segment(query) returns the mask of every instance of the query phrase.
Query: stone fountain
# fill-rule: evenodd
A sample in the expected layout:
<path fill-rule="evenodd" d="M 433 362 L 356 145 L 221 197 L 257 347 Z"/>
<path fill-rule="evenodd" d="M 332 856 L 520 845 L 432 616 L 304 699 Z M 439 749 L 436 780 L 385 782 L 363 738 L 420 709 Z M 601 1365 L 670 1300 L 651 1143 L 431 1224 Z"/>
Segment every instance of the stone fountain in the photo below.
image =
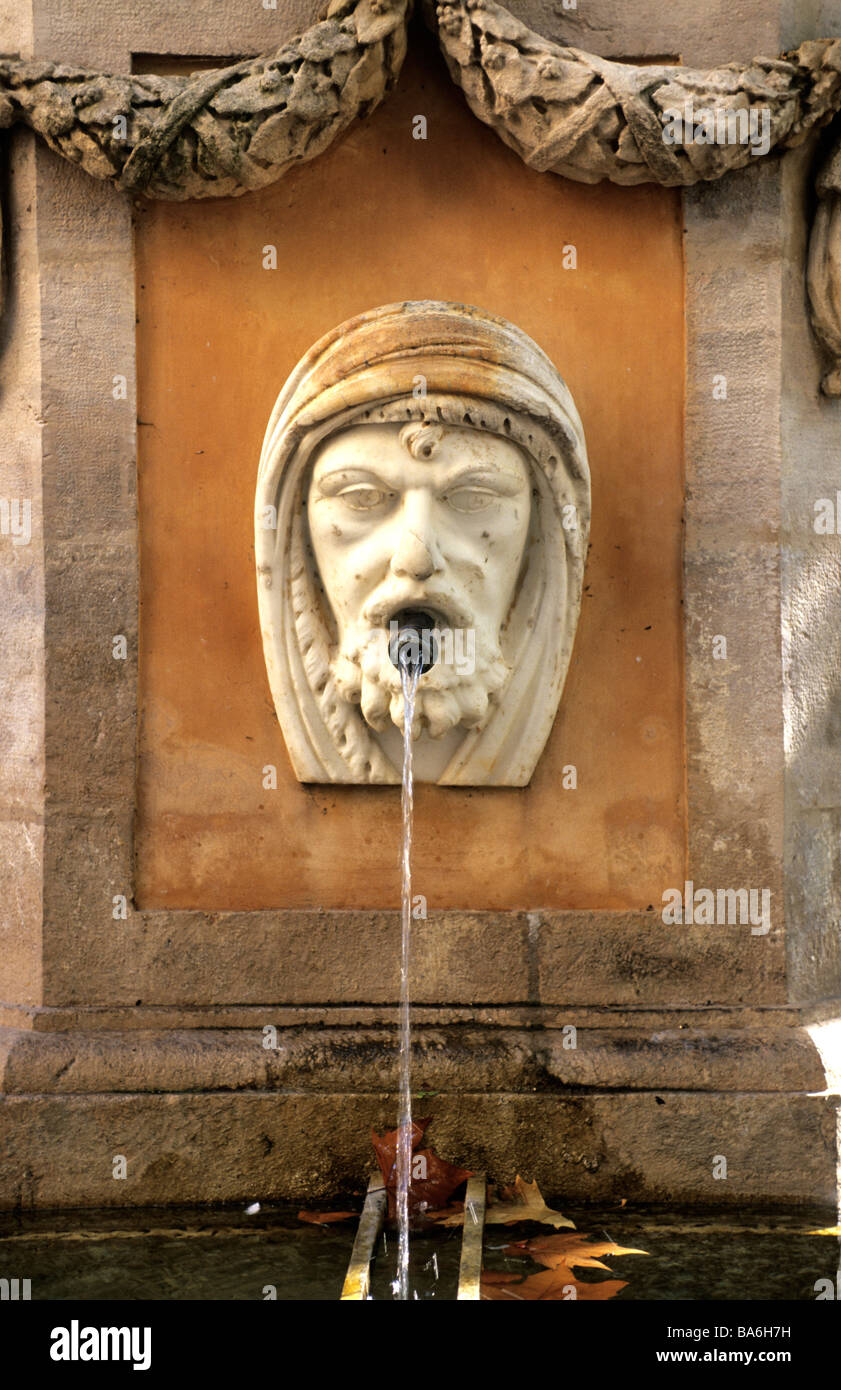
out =
<path fill-rule="evenodd" d="M 810 20 L 749 3 L 719 35 L 698 26 L 697 6 L 646 7 L 646 25 L 594 0 L 603 20 L 576 38 L 574 12 L 553 20 L 542 6 L 451 5 L 437 40 L 477 113 L 466 107 L 432 41 L 416 31 L 395 91 L 405 46 L 405 5 L 346 4 L 333 25 L 302 36 L 317 7 L 227 6 L 200 35 L 221 72 L 199 74 L 186 20 L 158 5 L 109 37 L 37 0 L 7 39 L 4 72 L 4 118 L 33 126 L 11 132 L 3 440 L 9 467 L 0 553 L 8 618 L 2 681 L 10 716 L 4 758 L 0 1203 L 13 1208 L 300 1199 L 362 1187 L 370 1130 L 395 1116 L 400 934 L 396 833 L 401 701 L 382 636 L 407 607 L 421 609 L 453 654 L 420 680 L 413 961 L 415 1080 L 433 1099 L 441 1150 L 494 1177 L 523 1171 L 570 1200 L 793 1203 L 836 1200 L 838 1079 L 838 402 L 818 396 L 819 342 L 811 340 L 803 281 L 813 134 L 838 103 L 837 48 Z M 648 164 L 658 91 L 718 91 L 710 66 L 724 54 L 738 62 L 724 77 L 774 105 L 775 139 L 803 146 L 780 157 L 701 145 Z M 831 169 L 822 177 L 810 282 L 822 338 L 835 344 L 831 244 L 838 204 Z M 265 125 L 265 186 L 241 199 L 244 148 Z M 312 125 L 276 121 L 277 83 L 294 80 Z M 578 414 L 557 370 L 569 381 L 586 424 L 595 503 L 590 537 L 587 467 Z M 160 42 L 175 76 L 128 72 Z M 545 120 L 573 159 L 540 164 Z M 343 481 L 376 444 L 378 479 Z M 267 418 L 284 379 L 263 449 L 254 530 L 253 472 Z M 511 43 L 472 42 L 472 28 L 503 24 Z M 317 45 L 330 39 L 334 80 L 326 84 Z M 229 57 L 273 49 L 275 68 Z M 478 470 L 456 490 L 449 470 Z"/>

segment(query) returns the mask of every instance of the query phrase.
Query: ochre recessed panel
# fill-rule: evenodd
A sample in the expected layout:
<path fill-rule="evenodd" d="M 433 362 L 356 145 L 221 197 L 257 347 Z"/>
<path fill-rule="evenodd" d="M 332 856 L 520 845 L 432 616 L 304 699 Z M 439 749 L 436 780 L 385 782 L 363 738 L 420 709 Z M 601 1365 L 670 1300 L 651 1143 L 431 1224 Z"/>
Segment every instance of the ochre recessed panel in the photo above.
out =
<path fill-rule="evenodd" d="M 326 153 L 264 192 L 218 203 L 143 204 L 137 223 L 141 597 L 139 793 L 136 897 L 143 908 L 393 907 L 399 900 L 399 789 L 301 786 L 293 777 L 269 693 L 258 626 L 252 531 L 253 497 L 262 436 L 278 390 L 302 353 L 328 329 L 367 308 L 402 299 L 450 299 L 480 305 L 517 323 L 546 350 L 568 382 L 584 422 L 592 471 L 593 522 L 582 614 L 561 709 L 532 783 L 522 791 L 419 787 L 416 804 L 415 887 L 433 908 L 645 908 L 684 877 L 685 829 L 681 588 L 683 283 L 679 194 L 656 187 L 581 186 L 529 170 L 473 117 L 429 50 L 412 59 L 387 104 Z M 428 139 L 414 140 L 412 116 L 427 115 Z M 278 789 L 263 790 L 263 768 L 277 766 Z M 264 247 L 277 247 L 277 270 L 263 269 Z M 563 768 L 576 768 L 577 789 L 563 789 Z M 563 269 L 567 246 L 576 247 L 577 269 Z"/>

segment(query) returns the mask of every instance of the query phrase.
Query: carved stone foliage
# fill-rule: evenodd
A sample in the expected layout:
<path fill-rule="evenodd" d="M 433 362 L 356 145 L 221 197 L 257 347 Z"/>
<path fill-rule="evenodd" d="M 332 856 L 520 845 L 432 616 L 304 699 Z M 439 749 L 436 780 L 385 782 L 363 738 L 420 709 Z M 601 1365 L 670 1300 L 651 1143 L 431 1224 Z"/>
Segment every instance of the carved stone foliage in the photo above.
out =
<path fill-rule="evenodd" d="M 398 76 L 406 50 L 406 22 L 410 0 L 331 0 L 326 19 L 272 53 L 227 67 L 181 77 L 103 75 L 43 62 L 0 61 L 0 126 L 22 121 L 39 133 L 54 150 L 96 178 L 110 180 L 122 189 L 158 198 L 181 200 L 235 195 L 273 182 L 292 165 L 316 157 L 357 116 L 373 110 Z"/>
<path fill-rule="evenodd" d="M 426 17 L 437 26 L 440 44 L 452 77 L 462 88 L 472 111 L 531 167 L 585 182 L 688 184 L 718 178 L 773 150 L 796 146 L 841 108 L 841 39 L 808 41 L 782 59 L 758 58 L 748 65 L 729 64 L 708 72 L 661 65 L 638 66 L 611 61 L 552 43 L 526 27 L 494 0 L 423 0 Z M 813 329 L 834 364 L 821 383 L 826 395 L 841 396 L 841 148 L 827 158 L 817 182 L 818 204 L 810 240 L 807 278 Z"/>
<path fill-rule="evenodd" d="M 638 66 L 608 60 L 551 42 L 526 27 L 494 0 L 444 0 L 433 7 L 440 43 L 452 77 L 461 86 L 473 113 L 488 125 L 532 167 L 588 183 L 608 179 L 621 185 L 652 181 L 667 185 L 685 185 L 717 178 L 777 146 L 799 144 L 813 127 L 826 121 L 841 106 L 841 40 L 810 41 L 782 59 L 756 58 L 749 66 L 731 64 L 706 72 L 665 65 Z M 715 111 L 720 128 L 704 129 L 706 111 Z M 719 138 L 730 130 L 747 132 L 746 140 Z M 432 0 L 426 0 L 426 13 L 432 18 Z"/>
<path fill-rule="evenodd" d="M 324 19 L 273 53 L 188 77 L 102 74 L 49 63 L 0 59 L 0 128 L 23 122 L 39 133 L 56 153 L 127 192 L 174 200 L 232 196 L 270 184 L 292 166 L 321 154 L 352 120 L 373 110 L 397 79 L 405 55 L 407 23 L 413 0 L 331 0 Z M 437 29 L 444 58 L 473 111 L 533 168 L 586 182 L 686 184 L 718 178 L 773 150 L 794 146 L 841 108 L 841 39 L 809 41 L 780 59 L 764 58 L 702 72 L 675 66 L 625 64 L 556 44 L 531 31 L 494 0 L 420 0 L 427 19 Z M 817 188 L 820 200 L 810 248 L 808 281 L 814 330 L 836 364 L 823 381 L 827 394 L 841 394 L 841 317 L 839 196 L 841 155 L 829 158 Z"/>
<path fill-rule="evenodd" d="M 522 329 L 475 307 L 434 301 L 388 305 L 370 311 L 328 333 L 305 355 L 282 389 L 266 431 L 256 492 L 255 544 L 261 629 L 270 686 L 294 770 L 301 782 L 388 783 L 401 781 L 403 697 L 388 632 L 408 610 L 423 613 L 433 634 L 436 658 L 420 677 L 415 707 L 416 777 L 444 785 L 527 785 L 549 735 L 564 685 L 580 607 L 590 514 L 589 472 L 583 433 L 572 397 L 554 365 Z"/>
<path fill-rule="evenodd" d="M 808 252 L 807 281 L 813 329 L 832 360 L 832 366 L 823 377 L 822 388 L 824 394 L 835 397 L 841 396 L 841 146 L 830 154 L 819 173 L 816 183 L 818 202 L 814 217 Z"/>

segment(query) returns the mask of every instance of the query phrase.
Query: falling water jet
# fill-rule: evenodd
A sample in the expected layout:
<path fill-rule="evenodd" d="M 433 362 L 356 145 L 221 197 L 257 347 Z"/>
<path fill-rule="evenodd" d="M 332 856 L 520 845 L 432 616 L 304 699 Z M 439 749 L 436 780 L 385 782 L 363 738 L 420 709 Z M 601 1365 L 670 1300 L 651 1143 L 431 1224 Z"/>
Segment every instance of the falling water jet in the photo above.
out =
<path fill-rule="evenodd" d="M 398 1241 L 397 1274 L 391 1289 L 400 1301 L 409 1301 L 409 1220 L 408 1197 L 411 1179 L 412 1147 L 410 993 L 411 908 L 412 904 L 411 858 L 413 817 L 413 728 L 416 693 L 420 677 L 434 665 L 439 655 L 435 616 L 422 610 L 406 609 L 395 615 L 390 622 L 389 658 L 400 673 L 402 686 L 404 751 L 402 787 L 401 930 L 399 1089 L 398 1135 L 396 1165 Z M 379 1178 L 371 1179 L 342 1298 L 358 1300 L 368 1295 L 369 1269 L 375 1243 L 383 1222 L 385 1191 Z M 485 1206 L 485 1174 L 476 1174 L 468 1181 L 458 1293 L 457 1299 L 478 1299 Z M 386 1235 L 383 1231 L 383 1251 L 387 1251 Z M 437 1259 L 434 1255 L 436 1281 L 438 1277 Z"/>
<path fill-rule="evenodd" d="M 429 630 L 419 624 L 427 616 L 409 612 L 399 616 L 393 625 L 398 630 L 392 637 L 391 656 L 402 677 L 404 751 L 402 789 L 401 925 L 400 1024 L 399 1077 L 400 1101 L 398 1122 L 397 1169 L 397 1215 L 398 1225 L 397 1296 L 401 1301 L 409 1299 L 409 1224 L 408 1195 L 411 1173 L 412 1149 L 410 1004 L 411 882 L 411 860 L 413 805 L 413 746 L 412 731 L 417 685 L 430 652 L 424 638 Z"/>

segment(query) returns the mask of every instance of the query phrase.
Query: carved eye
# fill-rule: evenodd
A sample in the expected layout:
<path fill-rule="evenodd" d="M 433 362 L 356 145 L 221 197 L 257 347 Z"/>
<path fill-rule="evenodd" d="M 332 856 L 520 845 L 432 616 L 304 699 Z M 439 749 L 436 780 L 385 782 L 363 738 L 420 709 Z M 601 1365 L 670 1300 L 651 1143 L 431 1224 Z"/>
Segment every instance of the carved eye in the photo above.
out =
<path fill-rule="evenodd" d="M 478 488 L 468 487 L 463 487 L 446 494 L 444 499 L 455 510 L 464 513 L 475 513 L 483 510 L 496 500 L 496 494 L 490 491 Z"/>
<path fill-rule="evenodd" d="M 367 486 L 357 486 L 350 487 L 337 494 L 346 505 L 355 510 L 371 510 L 381 505 L 393 495 L 385 490 Z"/>

